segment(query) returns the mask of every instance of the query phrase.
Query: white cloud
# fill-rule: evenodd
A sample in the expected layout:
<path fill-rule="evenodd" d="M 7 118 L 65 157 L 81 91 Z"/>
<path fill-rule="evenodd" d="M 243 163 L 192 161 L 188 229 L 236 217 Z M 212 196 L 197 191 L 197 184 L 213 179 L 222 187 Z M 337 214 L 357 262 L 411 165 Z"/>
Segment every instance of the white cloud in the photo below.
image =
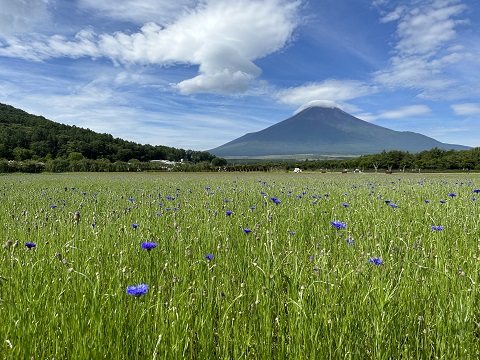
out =
<path fill-rule="evenodd" d="M 382 23 L 386 23 L 394 21 L 399 20 L 402 14 L 405 12 L 406 8 L 402 6 L 399 6 L 393 11 L 389 13 L 380 19 L 380 20 Z"/>
<path fill-rule="evenodd" d="M 279 91 L 276 96 L 281 103 L 293 105 L 301 105 L 308 102 L 320 99 L 327 100 L 340 103 L 370 94 L 376 91 L 375 88 L 361 82 L 351 80 L 345 81 L 329 79 L 319 83 L 314 83 Z"/>
<path fill-rule="evenodd" d="M 137 24 L 141 24 L 152 21 L 161 24 L 168 24 L 174 21 L 190 8 L 194 7 L 198 1 L 196 0 L 144 0 L 140 1 L 136 0 L 116 0 L 112 6 L 112 0 L 79 0 L 79 8 L 92 10 L 97 16 L 132 22 Z"/>
<path fill-rule="evenodd" d="M 340 108 L 340 105 L 332 101 L 324 100 L 314 100 L 306 103 L 299 107 L 294 113 L 295 114 L 296 114 L 308 108 L 314 107 L 329 108 Z"/>
<path fill-rule="evenodd" d="M 427 98 L 438 97 L 442 92 L 457 83 L 457 79 L 448 75 L 463 60 L 469 56 L 462 45 L 456 37 L 458 26 L 468 22 L 458 17 L 466 11 L 466 7 L 457 0 L 431 0 L 422 2 L 410 1 L 410 6 L 398 7 L 380 20 L 384 22 L 398 21 L 396 35 L 398 40 L 395 47 L 396 54 L 390 58 L 390 66 L 374 73 L 374 80 L 379 84 L 391 88 L 402 87 L 415 89 L 420 92 L 420 97 Z"/>
<path fill-rule="evenodd" d="M 405 16 L 401 17 L 398 25 L 397 32 L 400 40 L 395 48 L 403 55 L 422 54 L 427 54 L 437 50 L 447 42 L 451 40 L 455 37 L 456 33 L 455 27 L 465 21 L 456 19 L 455 18 L 467 9 L 464 5 L 450 5 L 451 2 L 440 1 L 438 0 L 431 2 L 426 1 L 423 6 L 411 9 Z"/>
<path fill-rule="evenodd" d="M 392 110 L 385 111 L 380 113 L 376 115 L 369 113 L 365 113 L 357 114 L 356 116 L 366 121 L 373 121 L 379 119 L 402 119 L 414 116 L 425 115 L 431 113 L 431 109 L 425 105 L 410 105 L 412 106 L 407 106 Z"/>
<path fill-rule="evenodd" d="M 413 116 L 429 114 L 431 110 L 428 106 L 424 105 L 412 105 L 410 106 L 406 106 L 395 110 L 385 111 L 378 115 L 379 118 L 394 119 L 399 119 Z"/>
<path fill-rule="evenodd" d="M 0 36 L 8 36 L 15 33 L 22 33 L 28 31 L 37 24 L 49 19 L 47 8 L 51 0 L 0 0 Z"/>
<path fill-rule="evenodd" d="M 30 38 L 29 42 L 17 39 L 10 39 L 8 45 L 0 48 L 0 55 L 36 60 L 61 57 L 77 58 L 82 57 L 107 57 L 117 64 L 150 64 L 166 66 L 174 64 L 182 64 L 199 66 L 199 76 L 175 84 L 178 90 L 185 94 L 202 92 L 213 93 L 238 93 L 246 90 L 251 80 L 258 76 L 261 71 L 253 62 L 283 48 L 291 39 L 294 30 L 300 22 L 298 11 L 302 1 L 272 0 L 257 1 L 253 0 L 209 0 L 195 8 L 182 14 L 175 23 L 162 27 L 154 22 L 147 23 L 141 27 L 140 31 L 132 34 L 121 32 L 97 35 L 91 28 L 81 30 L 73 41 L 59 35 L 48 37 L 38 35 Z M 98 7 L 106 6 L 106 2 L 100 0 Z M 128 1 L 124 0 L 119 3 L 124 6 Z M 92 1 L 83 2 L 92 6 Z"/>
<path fill-rule="evenodd" d="M 458 115 L 467 115 L 465 116 L 471 115 L 475 115 L 480 114 L 480 103 L 463 103 L 461 104 L 455 104 L 451 105 L 452 110 Z"/>

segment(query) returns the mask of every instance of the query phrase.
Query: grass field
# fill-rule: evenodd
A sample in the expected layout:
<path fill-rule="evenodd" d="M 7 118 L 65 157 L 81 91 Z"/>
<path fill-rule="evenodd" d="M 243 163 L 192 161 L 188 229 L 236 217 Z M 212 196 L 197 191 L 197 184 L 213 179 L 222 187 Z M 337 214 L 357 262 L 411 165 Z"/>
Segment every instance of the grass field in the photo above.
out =
<path fill-rule="evenodd" d="M 475 359 L 480 358 L 480 317 L 478 283 L 480 252 L 480 200 L 474 200 L 480 188 L 480 175 L 290 174 L 80 174 L 0 176 L 0 343 L 0 359 Z"/>

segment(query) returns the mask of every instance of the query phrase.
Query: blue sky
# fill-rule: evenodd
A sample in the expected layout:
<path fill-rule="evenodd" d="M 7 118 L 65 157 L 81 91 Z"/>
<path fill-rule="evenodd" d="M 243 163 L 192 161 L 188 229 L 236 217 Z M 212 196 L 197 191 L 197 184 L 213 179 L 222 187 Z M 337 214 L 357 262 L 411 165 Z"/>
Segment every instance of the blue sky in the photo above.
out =
<path fill-rule="evenodd" d="M 396 130 L 418 132 L 442 141 L 475 147 L 480 145 L 480 3 L 475 0 L 143 0 L 0 0 L 0 101 L 61 123 L 87 128 L 135 142 L 197 150 L 208 150 L 248 133 L 261 130 L 291 116 L 304 104 L 317 100 L 334 102 L 343 110 L 364 120 Z"/>

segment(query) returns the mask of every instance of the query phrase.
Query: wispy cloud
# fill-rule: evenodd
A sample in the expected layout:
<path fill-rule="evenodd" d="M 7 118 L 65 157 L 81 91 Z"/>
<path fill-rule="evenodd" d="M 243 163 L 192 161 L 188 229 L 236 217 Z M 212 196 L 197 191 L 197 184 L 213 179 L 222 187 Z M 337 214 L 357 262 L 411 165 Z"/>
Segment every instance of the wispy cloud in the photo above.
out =
<path fill-rule="evenodd" d="M 302 105 L 308 102 L 318 100 L 326 100 L 341 103 L 373 93 L 377 90 L 374 87 L 359 81 L 348 80 L 344 81 L 340 80 L 329 79 L 319 83 L 312 83 L 297 87 L 290 88 L 278 91 L 275 97 L 282 103 L 293 105 Z"/>
<path fill-rule="evenodd" d="M 49 0 L 0 0 L 0 36 L 8 36 L 17 33 L 23 33 L 32 29 L 37 24 L 49 20 L 48 6 L 53 0 Z"/>
<path fill-rule="evenodd" d="M 463 103 L 461 104 L 455 104 L 451 105 L 451 107 L 455 114 L 464 116 L 475 115 L 480 114 L 480 103 Z"/>
<path fill-rule="evenodd" d="M 172 23 L 190 9 L 195 7 L 198 2 L 197 0 L 144 0 L 140 1 L 136 0 L 116 0 L 112 6 L 112 0 L 78 0 L 79 8 L 92 11 L 95 16 L 106 18 L 110 18 L 123 21 L 129 21 L 136 24 L 143 24 L 147 22 L 153 21 L 159 24 L 166 25 Z"/>
<path fill-rule="evenodd" d="M 411 117 L 416 116 L 429 114 L 432 110 L 428 106 L 424 105 L 412 105 L 410 106 L 406 106 L 396 109 L 392 110 L 384 111 L 376 115 L 369 113 L 356 114 L 358 115 L 356 116 L 366 121 L 373 121 L 379 119 L 402 119 Z"/>
<path fill-rule="evenodd" d="M 420 2 L 411 0 L 408 7 L 404 5 L 396 8 L 381 19 L 384 22 L 397 22 L 395 53 L 390 59 L 388 67 L 374 73 L 374 79 L 378 84 L 391 88 L 405 88 L 416 89 L 421 97 L 429 98 L 438 97 L 448 88 L 456 84 L 457 80 L 453 77 L 448 76 L 449 71 L 469 55 L 462 45 L 461 41 L 456 38 L 458 27 L 468 22 L 460 16 L 468 9 L 457 0 L 430 0 Z"/>

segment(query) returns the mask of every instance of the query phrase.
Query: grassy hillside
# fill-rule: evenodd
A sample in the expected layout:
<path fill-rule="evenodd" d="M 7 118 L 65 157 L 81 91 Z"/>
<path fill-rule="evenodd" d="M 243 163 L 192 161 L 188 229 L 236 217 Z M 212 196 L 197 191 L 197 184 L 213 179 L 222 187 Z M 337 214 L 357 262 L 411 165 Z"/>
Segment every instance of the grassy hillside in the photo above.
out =
<path fill-rule="evenodd" d="M 209 153 L 163 146 L 144 145 L 116 138 L 109 134 L 100 134 L 91 130 L 57 123 L 40 116 L 33 115 L 9 105 L 0 104 L 0 158 L 11 160 L 48 159 L 65 158 L 72 155 L 92 159 L 107 159 L 111 161 L 128 161 L 132 159 L 137 159 L 141 161 L 160 160 L 178 161 L 182 159 L 193 162 L 211 161 L 215 157 Z"/>

